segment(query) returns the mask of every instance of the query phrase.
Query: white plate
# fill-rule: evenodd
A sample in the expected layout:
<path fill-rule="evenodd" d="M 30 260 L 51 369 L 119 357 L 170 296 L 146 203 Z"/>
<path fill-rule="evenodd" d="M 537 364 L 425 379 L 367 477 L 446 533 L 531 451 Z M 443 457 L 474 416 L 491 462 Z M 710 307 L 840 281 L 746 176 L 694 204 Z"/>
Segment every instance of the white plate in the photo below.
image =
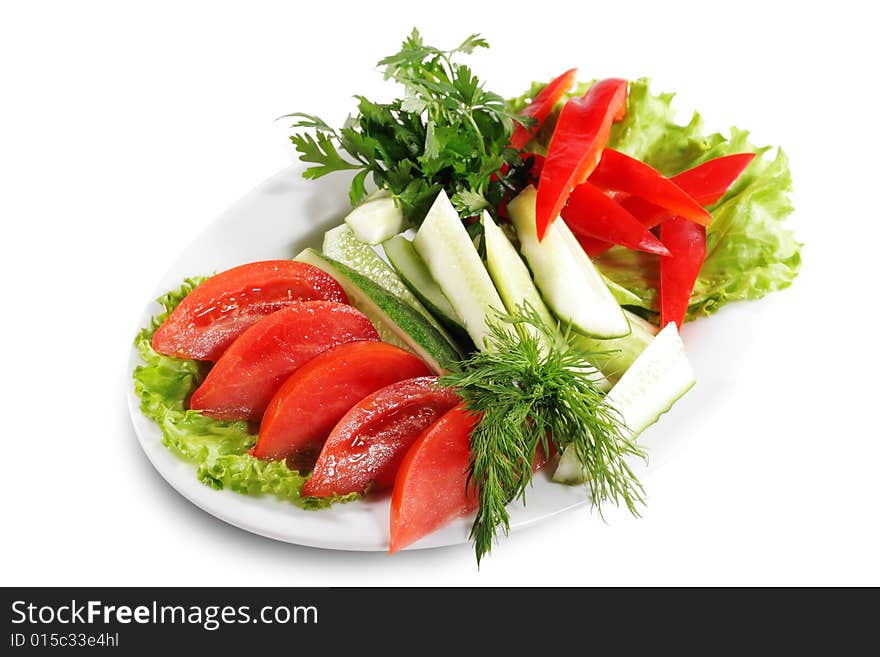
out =
<path fill-rule="evenodd" d="M 333 176 L 317 181 L 303 181 L 299 167 L 288 167 L 258 186 L 217 219 L 186 249 L 159 283 L 154 297 L 179 286 L 184 277 L 209 274 L 251 261 L 292 257 L 306 246 L 319 246 L 323 231 L 339 223 L 347 207 L 347 190 L 345 176 Z M 160 429 L 140 413 L 139 401 L 131 387 L 128 392 L 130 412 L 139 441 L 154 467 L 178 492 L 208 513 L 239 528 L 278 540 L 308 546 L 347 550 L 387 550 L 389 535 L 389 497 L 354 502 L 319 511 L 306 511 L 271 497 L 260 498 L 211 489 L 197 481 L 194 466 L 178 458 L 162 445 Z M 638 465 L 638 472 L 643 482 L 684 443 L 681 436 L 688 433 L 682 421 L 693 408 L 697 414 L 712 398 L 700 393 L 704 380 L 658 424 L 646 433 L 644 442 L 650 452 L 650 465 Z M 516 530 L 588 501 L 585 488 L 552 484 L 547 473 L 540 473 L 528 494 L 526 507 L 519 503 L 511 507 L 511 528 Z M 470 521 L 462 518 L 411 546 L 416 549 L 458 544 L 467 540 Z M 725 333 L 717 344 L 749 344 L 743 340 L 744 323 L 725 318 Z M 689 350 L 699 375 L 704 371 L 722 371 L 721 384 L 734 377 L 725 358 L 704 368 Z M 703 322 L 686 327 L 687 346 L 705 344 Z M 160 310 L 154 302 L 144 309 L 141 326 Z M 700 349 L 710 361 L 726 350 Z M 132 349 L 130 370 L 139 362 L 136 350 Z M 721 323 L 708 322 L 714 331 Z M 742 362 L 738 356 L 729 360 Z"/>

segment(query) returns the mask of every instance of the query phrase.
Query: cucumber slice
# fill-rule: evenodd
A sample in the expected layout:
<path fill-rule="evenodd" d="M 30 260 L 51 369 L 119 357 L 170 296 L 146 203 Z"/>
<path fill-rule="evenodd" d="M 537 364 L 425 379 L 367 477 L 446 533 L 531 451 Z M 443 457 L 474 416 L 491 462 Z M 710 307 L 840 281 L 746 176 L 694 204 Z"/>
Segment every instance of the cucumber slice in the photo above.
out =
<path fill-rule="evenodd" d="M 508 211 L 517 232 L 523 254 L 531 267 L 535 281 L 546 303 L 560 319 L 571 324 L 573 329 L 585 335 L 601 338 L 615 338 L 627 335 L 631 329 L 619 305 L 588 257 L 579 246 L 575 250 L 569 243 L 569 239 L 576 241 L 561 218 L 557 218 L 548 228 L 543 240 L 539 242 L 536 235 L 535 204 L 536 190 L 530 185 L 508 204 Z"/>
<path fill-rule="evenodd" d="M 463 329 L 463 323 L 446 297 L 431 275 L 427 267 L 413 246 L 411 241 L 402 235 L 397 235 L 382 243 L 385 254 L 397 273 L 403 281 L 432 314 L 439 319 L 447 321 Z"/>
<path fill-rule="evenodd" d="M 382 243 L 385 254 L 397 273 L 410 290 L 426 308 L 447 330 L 458 346 L 468 351 L 473 350 L 473 344 L 460 318 L 430 273 L 427 267 L 413 246 L 411 241 L 403 235 L 398 235 Z"/>
<path fill-rule="evenodd" d="M 445 192 L 441 190 L 426 216 L 412 243 L 434 278 L 462 321 L 475 346 L 482 351 L 486 348 L 484 339 L 489 333 L 487 318 L 493 317 L 495 311 L 503 311 L 505 307 L 465 228 Z"/>
<path fill-rule="evenodd" d="M 386 190 L 378 190 L 370 195 L 350 213 L 343 219 L 358 240 L 366 244 L 375 245 L 384 241 L 403 230 L 405 222 L 401 208 L 396 205 L 390 192 Z"/>
<path fill-rule="evenodd" d="M 483 219 L 487 261 L 487 268 L 507 309 L 511 313 L 528 304 L 535 310 L 541 320 L 549 327 L 557 326 L 557 322 L 543 300 L 533 281 L 527 266 L 502 230 L 501 230 L 487 214 Z M 598 369 L 591 378 L 605 391 L 612 385 Z M 526 327 L 530 334 L 538 339 L 542 344 L 546 344 L 547 337 L 532 327 Z"/>
<path fill-rule="evenodd" d="M 439 374 L 456 369 L 459 355 L 443 336 L 419 313 L 409 305 L 365 276 L 344 264 L 329 258 L 313 249 L 306 249 L 294 259 L 318 267 L 334 278 L 343 287 L 352 305 L 360 310 L 371 320 L 384 341 L 403 347 L 423 359 L 434 372 Z"/>
<path fill-rule="evenodd" d="M 629 433 L 630 438 L 635 438 L 651 425 L 695 384 L 695 376 L 685 353 L 683 343 L 673 322 L 660 331 L 607 395 L 606 399 L 619 413 Z M 569 447 L 564 450 L 552 480 L 562 483 L 573 484 L 585 482 L 587 476 L 573 449 Z"/>
<path fill-rule="evenodd" d="M 573 336 L 575 346 L 587 352 L 605 352 L 596 356 L 597 364 L 602 371 L 612 382 L 616 382 L 626 372 L 636 359 L 652 341 L 659 329 L 639 316 L 624 309 L 624 313 L 630 323 L 631 333 L 621 338 L 602 340 L 579 335 Z"/>
<path fill-rule="evenodd" d="M 487 214 L 483 219 L 486 251 L 487 268 L 508 311 L 513 312 L 520 306 L 527 302 L 533 307 L 541 319 L 549 326 L 556 325 L 556 320 L 544 302 L 532 279 L 530 272 L 513 245 L 503 232 Z"/>
<path fill-rule="evenodd" d="M 322 251 L 328 258 L 343 263 L 380 286 L 409 305 L 425 317 L 432 326 L 454 347 L 461 357 L 463 353 L 453 338 L 429 311 L 413 294 L 391 267 L 368 245 L 358 240 L 351 229 L 345 224 L 325 232 Z"/>
<path fill-rule="evenodd" d="M 617 302 L 622 306 L 639 306 L 644 303 L 637 295 L 606 276 L 604 274 L 600 274 L 603 280 L 611 292 Z M 628 319 L 631 316 L 627 315 Z"/>

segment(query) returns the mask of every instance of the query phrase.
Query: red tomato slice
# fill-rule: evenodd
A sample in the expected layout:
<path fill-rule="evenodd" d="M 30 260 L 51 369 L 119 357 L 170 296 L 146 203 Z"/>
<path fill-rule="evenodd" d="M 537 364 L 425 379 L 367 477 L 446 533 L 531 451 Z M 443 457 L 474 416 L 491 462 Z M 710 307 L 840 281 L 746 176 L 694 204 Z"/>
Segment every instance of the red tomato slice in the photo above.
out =
<path fill-rule="evenodd" d="M 467 486 L 467 471 L 470 460 L 470 433 L 479 420 L 479 416 L 473 415 L 460 404 L 449 411 L 426 430 L 410 448 L 400 465 L 392 493 L 390 520 L 390 553 L 397 552 L 456 518 L 468 515 L 478 509 L 478 500 L 473 490 Z"/>
<path fill-rule="evenodd" d="M 381 389 L 359 402 L 335 426 L 319 456 L 312 475 L 303 489 L 303 495 L 320 497 L 366 491 L 368 485 L 374 491 L 392 486 L 401 461 L 411 445 L 428 426 L 461 400 L 452 390 L 436 387 L 437 377 L 427 376 L 398 382 Z"/>
<path fill-rule="evenodd" d="M 286 307 L 295 302 L 307 300 L 326 300 L 348 303 L 347 295 L 335 280 L 317 267 L 304 263 L 285 260 L 272 260 L 251 263 L 236 267 L 212 276 L 194 289 L 176 308 L 154 334 L 152 345 L 157 352 L 176 357 L 216 361 L 229 345 L 244 331 L 266 315 Z"/>
<path fill-rule="evenodd" d="M 272 397 L 291 374 L 320 353 L 340 344 L 361 340 L 379 340 L 379 336 L 367 317 L 351 306 L 331 301 L 304 301 L 266 316 L 241 334 L 218 360 L 201 385 L 192 395 L 190 407 L 217 419 L 232 420 L 259 420 Z"/>
<path fill-rule="evenodd" d="M 337 346 L 315 357 L 290 376 L 271 400 L 263 417 L 258 440 L 251 454 L 262 459 L 277 459 L 297 456 L 297 462 L 310 467 L 329 434 L 340 419 L 360 400 L 383 387 L 401 380 L 430 375 L 431 371 L 418 357 L 398 347 L 385 343 L 369 341 L 358 341 Z"/>

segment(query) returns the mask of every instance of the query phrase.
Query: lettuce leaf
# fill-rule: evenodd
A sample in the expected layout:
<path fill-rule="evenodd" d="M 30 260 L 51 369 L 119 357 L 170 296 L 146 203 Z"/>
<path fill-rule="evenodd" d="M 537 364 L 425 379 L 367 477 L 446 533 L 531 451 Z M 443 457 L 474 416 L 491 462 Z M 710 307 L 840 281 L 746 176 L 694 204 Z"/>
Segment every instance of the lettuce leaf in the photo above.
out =
<path fill-rule="evenodd" d="M 272 495 L 306 509 L 325 508 L 336 502 L 350 501 L 361 496 L 355 494 L 330 498 L 303 498 L 301 492 L 307 476 L 289 468 L 284 461 L 262 461 L 247 453 L 257 439 L 247 422 L 228 422 L 218 421 L 186 408 L 190 396 L 204 378 L 208 365 L 197 361 L 164 356 L 154 351 L 151 346 L 152 336 L 168 315 L 204 278 L 188 278 L 178 290 L 169 292 L 156 300 L 165 310 L 138 333 L 134 343 L 144 364 L 135 367 L 133 375 L 135 392 L 141 398 L 141 412 L 158 425 L 162 433 L 162 443 L 178 456 L 197 465 L 197 477 L 203 483 L 216 489 L 226 488 L 242 494 L 259 495 Z"/>
<path fill-rule="evenodd" d="M 730 301 L 759 299 L 770 292 L 788 287 L 797 275 L 801 265 L 800 244 L 783 224 L 793 209 L 790 201 L 791 179 L 787 156 L 780 148 L 772 158 L 769 147 L 758 148 L 749 141 L 747 131 L 732 127 L 729 136 L 718 133 L 705 134 L 701 116 L 696 111 L 685 125 L 677 124 L 672 106 L 673 94 L 651 94 L 647 78 L 630 83 L 626 118 L 613 126 L 608 145 L 647 163 L 669 177 L 710 159 L 735 153 L 754 152 L 757 156 L 721 200 L 710 209 L 714 219 L 707 231 L 707 256 L 695 285 L 686 319 L 711 314 Z M 658 297 L 659 257 L 615 247 L 593 259 L 595 264 L 605 277 L 626 290 L 639 300 L 631 302 L 633 309 L 652 321 L 658 321 Z M 554 115 L 525 149 L 544 153 L 555 121 Z M 524 96 L 511 102 L 518 107 L 540 90 L 543 85 L 534 85 Z M 588 83 L 572 91 L 568 96 L 584 94 Z M 552 114 L 558 114 L 561 102 Z"/>

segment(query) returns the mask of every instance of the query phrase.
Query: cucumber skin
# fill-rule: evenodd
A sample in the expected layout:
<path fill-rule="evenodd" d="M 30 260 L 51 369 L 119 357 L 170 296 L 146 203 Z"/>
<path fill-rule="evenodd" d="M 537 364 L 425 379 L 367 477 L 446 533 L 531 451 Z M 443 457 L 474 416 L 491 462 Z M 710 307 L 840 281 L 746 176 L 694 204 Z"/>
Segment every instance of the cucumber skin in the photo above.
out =
<path fill-rule="evenodd" d="M 323 247 L 323 256 L 345 265 L 366 278 L 373 284 L 382 288 L 420 313 L 444 338 L 458 353 L 459 359 L 467 353 L 446 330 L 443 326 L 419 300 L 391 267 L 368 245 L 359 241 L 346 223 L 325 232 Z M 358 263 L 354 261 L 362 258 L 364 262 Z"/>
<path fill-rule="evenodd" d="M 405 262 L 406 258 L 418 259 L 418 265 L 424 268 L 423 276 L 431 278 L 431 282 L 436 288 L 435 293 L 443 295 L 442 290 L 432 278 L 426 266 L 412 245 L 411 241 L 400 234 L 385 241 L 382 245 L 389 261 L 402 281 L 427 309 L 444 327 L 452 336 L 458 345 L 466 352 L 472 351 L 474 346 L 464 327 L 445 295 L 443 297 L 446 303 L 445 308 L 440 306 L 422 287 L 416 283 L 414 272 L 409 271 Z M 401 253 L 399 249 L 404 249 L 407 253 Z"/>
<path fill-rule="evenodd" d="M 402 340 L 438 374 L 448 371 L 458 371 L 460 356 L 442 335 L 417 311 L 408 304 L 371 280 L 348 266 L 325 256 L 312 249 L 306 249 L 294 259 L 317 266 L 336 279 L 348 293 L 352 287 L 359 291 L 376 307 L 380 314 L 380 320 L 398 329 L 403 335 Z"/>

